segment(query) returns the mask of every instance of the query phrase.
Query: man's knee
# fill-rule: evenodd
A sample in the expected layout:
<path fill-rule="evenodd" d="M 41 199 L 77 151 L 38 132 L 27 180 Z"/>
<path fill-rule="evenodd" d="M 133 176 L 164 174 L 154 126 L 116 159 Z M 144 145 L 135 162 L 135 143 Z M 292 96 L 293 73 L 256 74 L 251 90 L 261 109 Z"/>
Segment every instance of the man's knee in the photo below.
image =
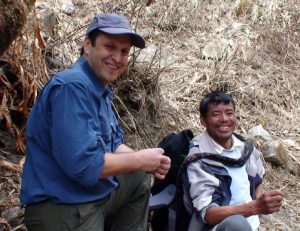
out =
<path fill-rule="evenodd" d="M 146 174 L 145 172 L 134 172 L 133 175 L 134 175 L 133 178 L 139 190 L 146 191 L 150 191 L 151 183 L 151 178 L 150 174 Z"/>
<path fill-rule="evenodd" d="M 251 231 L 252 229 L 250 225 L 245 217 L 240 215 L 233 215 L 229 217 L 228 217 L 221 222 L 217 227 L 216 231 L 241 231 L 239 230 L 247 231 Z"/>
<path fill-rule="evenodd" d="M 145 194 L 145 196 L 150 193 L 151 185 L 151 178 L 150 174 L 146 174 L 145 172 L 135 171 L 137 172 L 132 172 L 119 175 L 118 178 L 121 190 L 123 195 L 124 195 L 124 193 L 131 197 L 134 194 Z"/>

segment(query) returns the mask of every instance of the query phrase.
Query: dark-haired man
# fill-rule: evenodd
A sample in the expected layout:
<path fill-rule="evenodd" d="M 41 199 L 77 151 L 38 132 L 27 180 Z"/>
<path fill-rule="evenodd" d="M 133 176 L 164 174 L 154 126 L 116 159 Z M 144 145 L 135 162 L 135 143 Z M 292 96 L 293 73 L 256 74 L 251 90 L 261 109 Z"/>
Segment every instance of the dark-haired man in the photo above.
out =
<path fill-rule="evenodd" d="M 188 157 L 197 156 L 197 161 L 191 163 L 188 167 L 187 172 L 188 192 L 185 196 L 185 206 L 193 213 L 189 228 L 189 231 L 204 231 L 209 230 L 226 231 L 242 231 L 258 230 L 260 224 L 258 214 L 268 214 L 279 211 L 283 198 L 283 194 L 278 191 L 274 191 L 264 192 L 262 185 L 264 170 L 262 162 L 260 158 L 261 153 L 249 143 L 241 140 L 233 134 L 236 124 L 235 103 L 231 96 L 222 92 L 211 92 L 204 97 L 200 103 L 200 120 L 202 124 L 206 129 L 203 133 L 195 137 L 192 141 Z"/>
<path fill-rule="evenodd" d="M 144 48 L 146 43 L 141 36 L 132 31 L 130 24 L 124 16 L 103 13 L 96 15 L 88 27 L 83 44 L 82 55 L 71 68 L 58 73 L 49 81 L 40 94 L 28 120 L 26 133 L 27 141 L 27 150 L 22 181 L 21 196 L 21 203 L 25 208 L 25 217 L 24 221 L 29 231 L 76 230 L 103 230 L 105 217 L 112 216 L 112 230 L 119 231 L 145 231 L 147 226 L 148 203 L 150 188 L 150 172 L 159 179 L 163 179 L 170 168 L 170 159 L 163 155 L 163 149 L 157 148 L 134 151 L 123 143 L 124 134 L 111 107 L 112 93 L 108 85 L 119 77 L 124 71 L 127 66 L 129 53 L 132 46 Z"/>

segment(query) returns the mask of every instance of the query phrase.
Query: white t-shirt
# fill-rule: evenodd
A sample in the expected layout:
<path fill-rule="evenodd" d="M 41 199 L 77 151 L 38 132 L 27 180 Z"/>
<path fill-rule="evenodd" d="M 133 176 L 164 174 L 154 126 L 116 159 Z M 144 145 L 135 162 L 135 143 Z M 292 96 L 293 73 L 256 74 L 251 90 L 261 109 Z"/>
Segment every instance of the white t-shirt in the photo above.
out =
<path fill-rule="evenodd" d="M 246 171 L 246 165 L 241 166 L 243 167 L 229 167 L 225 166 L 232 180 L 231 184 L 230 189 L 232 196 L 229 205 L 237 205 L 245 203 L 252 201 L 252 198 L 250 194 L 250 184 L 248 179 L 248 175 Z M 222 155 L 228 157 L 235 159 L 236 159 L 240 158 L 241 154 L 237 149 L 233 147 L 231 150 L 223 150 Z M 254 216 L 247 217 L 247 221 L 248 221 L 252 228 L 252 230 L 257 230 L 260 224 L 258 215 L 252 215 Z"/>

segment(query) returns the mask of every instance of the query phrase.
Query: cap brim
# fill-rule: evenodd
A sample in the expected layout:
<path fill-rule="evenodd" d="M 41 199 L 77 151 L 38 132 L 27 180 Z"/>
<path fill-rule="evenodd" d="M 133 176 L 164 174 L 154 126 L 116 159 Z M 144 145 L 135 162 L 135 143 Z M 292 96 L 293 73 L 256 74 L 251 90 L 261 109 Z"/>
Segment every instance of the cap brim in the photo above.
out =
<path fill-rule="evenodd" d="M 126 34 L 130 35 L 132 41 L 132 45 L 142 49 L 143 48 L 145 48 L 145 42 L 142 36 L 127 29 L 123 28 L 97 28 L 101 31 L 108 34 L 115 35 L 121 35 Z"/>

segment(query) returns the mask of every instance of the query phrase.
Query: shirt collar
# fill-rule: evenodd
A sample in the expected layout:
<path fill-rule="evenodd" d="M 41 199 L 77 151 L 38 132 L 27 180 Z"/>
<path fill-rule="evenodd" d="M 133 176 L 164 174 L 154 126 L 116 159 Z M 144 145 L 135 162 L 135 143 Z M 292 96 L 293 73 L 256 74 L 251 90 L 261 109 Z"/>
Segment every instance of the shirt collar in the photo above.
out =
<path fill-rule="evenodd" d="M 211 141 L 213 146 L 217 153 L 218 154 L 222 154 L 224 150 L 231 151 L 235 149 L 236 148 L 240 148 L 244 146 L 244 143 L 233 135 L 232 134 L 233 143 L 232 147 L 230 149 L 226 149 L 219 144 L 213 140 L 213 138 L 209 136 L 209 135 L 206 130 L 205 132 L 207 136 Z"/>
<path fill-rule="evenodd" d="M 109 97 L 107 98 L 112 99 L 112 91 L 109 86 L 104 86 L 98 78 L 93 70 L 90 66 L 86 58 L 82 56 L 76 61 L 76 65 L 82 66 L 81 67 L 82 69 L 87 72 L 87 75 L 93 83 L 99 93 L 99 95 L 105 97 L 103 98 Z"/>

